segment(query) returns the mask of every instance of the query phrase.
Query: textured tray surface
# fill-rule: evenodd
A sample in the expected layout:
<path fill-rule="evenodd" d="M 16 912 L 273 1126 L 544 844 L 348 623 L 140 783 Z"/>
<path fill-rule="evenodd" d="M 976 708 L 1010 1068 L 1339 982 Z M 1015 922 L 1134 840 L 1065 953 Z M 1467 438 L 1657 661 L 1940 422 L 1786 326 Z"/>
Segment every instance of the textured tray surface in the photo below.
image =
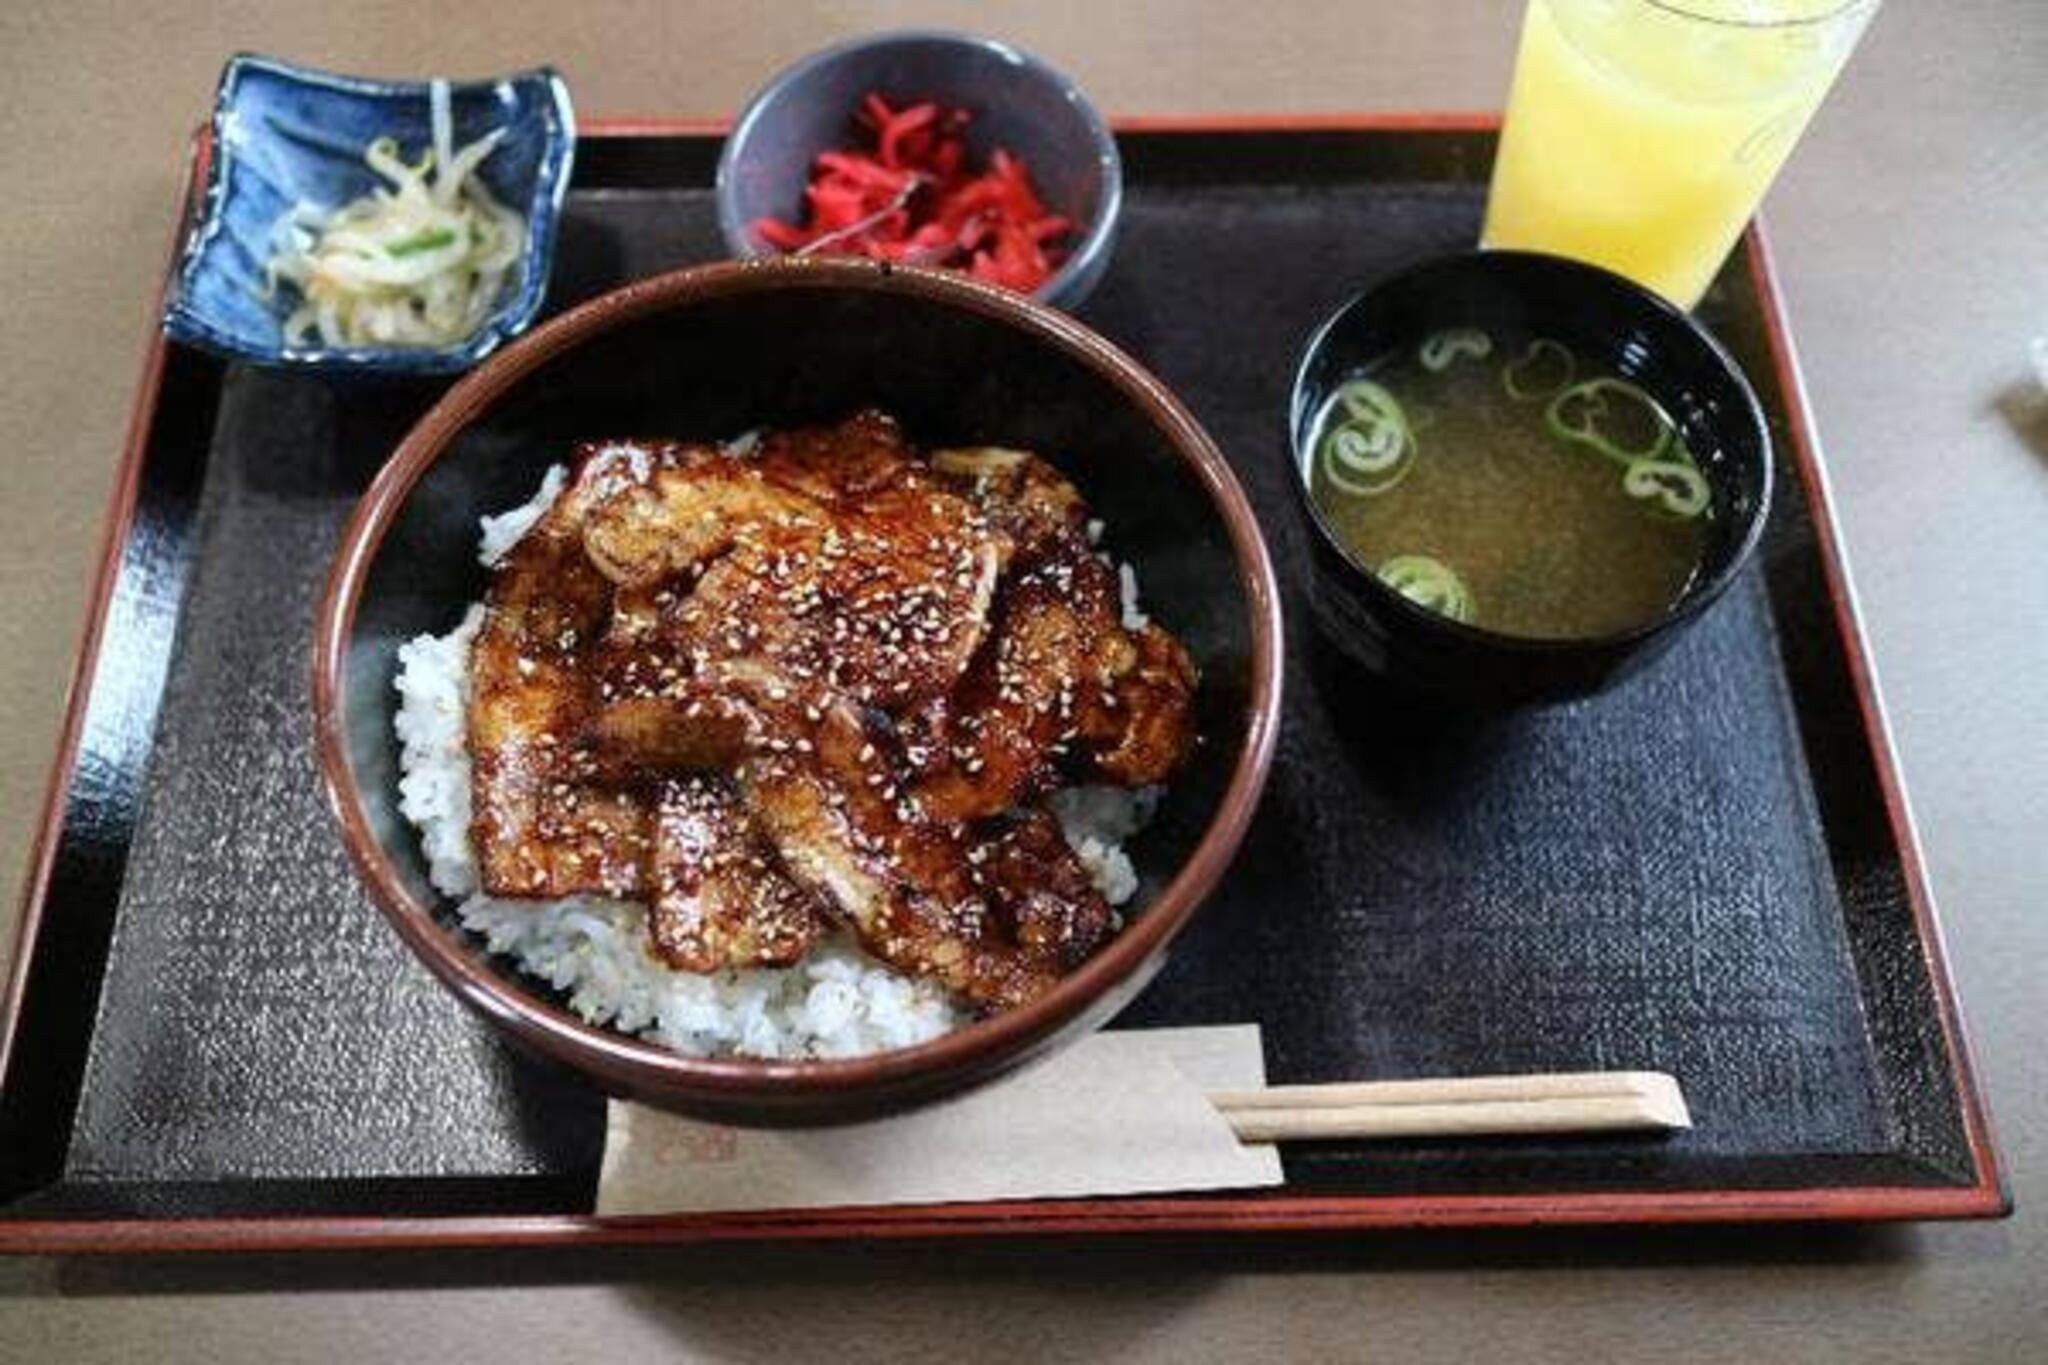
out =
<path fill-rule="evenodd" d="M 1698 1128 L 1671 1141 L 1303 1146 L 1289 1153 L 1290 1183 L 1303 1192 L 1891 1183 L 1939 1179 L 1960 1144 L 1949 1077 L 1920 1066 L 1932 1044 L 1911 953 L 1875 917 L 1904 915 L 1894 852 L 1872 838 L 1864 794 L 1815 792 L 1807 755 L 1855 754 L 1854 698 L 1797 696 L 1809 633 L 1830 629 L 1796 479 L 1786 479 L 1766 561 L 1660 663 L 1607 698 L 1475 727 L 1447 725 L 1383 699 L 1321 647 L 1299 602 L 1289 600 L 1288 712 L 1271 785 L 1242 859 L 1124 1024 L 1260 1021 L 1277 1081 L 1606 1067 L 1669 1069 L 1683 1080 Z M 327 558 L 356 495 L 432 391 L 339 389 L 307 377 L 228 371 L 188 547 L 194 557 L 106 968 L 59 1205 L 189 1212 L 579 1208 L 601 1139 L 602 1103 L 569 1078 L 512 1055 L 414 965 L 354 882 L 316 783 L 306 696 L 310 622 Z M 1470 243 L 1479 193 L 1463 185 L 1147 186 L 1138 182 L 1110 276 L 1083 316 L 1150 364 L 1196 411 L 1232 459 L 1260 512 L 1284 586 L 1299 585 L 1307 545 L 1289 502 L 1282 413 L 1291 366 L 1309 329 L 1358 285 L 1412 258 Z M 614 189 L 572 195 L 563 229 L 558 296 L 571 299 L 638 274 L 719 254 L 706 192 Z M 1730 338 L 1755 374 L 1753 302 L 1728 298 Z M 1865 1023 L 1872 998 L 1902 1017 Z"/>

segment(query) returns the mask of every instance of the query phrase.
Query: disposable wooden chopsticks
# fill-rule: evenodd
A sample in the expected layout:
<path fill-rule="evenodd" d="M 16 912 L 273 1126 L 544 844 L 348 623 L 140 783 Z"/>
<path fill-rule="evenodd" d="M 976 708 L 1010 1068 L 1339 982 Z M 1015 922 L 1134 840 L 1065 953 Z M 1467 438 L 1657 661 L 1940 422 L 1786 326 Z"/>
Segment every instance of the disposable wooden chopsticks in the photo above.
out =
<path fill-rule="evenodd" d="M 1326 1138 L 1375 1138 L 1578 1133 L 1689 1128 L 1692 1123 L 1681 1091 L 1673 1076 L 1654 1072 L 1596 1072 L 1283 1086 L 1246 1091 L 1211 1092 L 1209 1098 L 1244 1143 Z"/>

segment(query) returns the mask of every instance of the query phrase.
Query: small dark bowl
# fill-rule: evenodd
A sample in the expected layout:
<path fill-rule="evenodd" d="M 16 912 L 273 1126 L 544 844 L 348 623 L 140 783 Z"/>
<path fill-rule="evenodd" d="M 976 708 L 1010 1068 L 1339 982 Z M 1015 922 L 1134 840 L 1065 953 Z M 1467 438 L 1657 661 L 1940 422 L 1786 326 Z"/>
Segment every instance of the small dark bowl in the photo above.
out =
<path fill-rule="evenodd" d="M 1183 406 L 1136 363 L 1085 327 L 1020 295 L 950 275 L 842 258 L 716 264 L 641 281 L 564 314 L 479 367 L 422 419 L 368 489 L 338 550 L 317 626 L 314 689 L 317 751 L 347 848 L 381 908 L 417 956 L 458 996 L 513 1039 L 581 1071 L 604 1088 L 712 1118 L 752 1123 L 816 1123 L 861 1118 L 979 1084 L 1101 1023 L 1135 995 L 1234 855 L 1263 787 L 1279 717 L 1280 625 L 1270 564 L 1251 508 L 1220 453 Z M 919 443 L 1015 445 L 1053 455 L 1108 524 L 1108 546 L 1139 569 L 1149 612 L 1183 638 L 1203 673 L 1196 720 L 1204 742 L 1130 849 L 1141 882 L 1125 930 L 1091 961 L 1041 999 L 918 1046 L 855 1060 L 773 1061 L 694 1058 L 584 1022 L 461 930 L 428 881 L 416 834 L 399 811 L 392 683 L 397 646 L 420 633 L 447 631 L 486 587 L 475 553 L 479 516 L 524 502 L 545 470 L 578 440 L 636 434 L 712 440 L 755 427 L 818 423 L 872 403 L 893 411 Z"/>
<path fill-rule="evenodd" d="M 804 210 L 803 190 L 817 153 L 849 145 L 852 115 L 862 97 L 875 90 L 894 100 L 935 100 L 973 112 L 967 143 L 978 164 L 999 146 L 1023 158 L 1046 205 L 1079 226 L 1067 242 L 1068 257 L 1032 297 L 1071 310 L 1091 292 L 1109 264 L 1121 199 L 1121 160 L 1107 123 L 1071 80 L 1043 60 L 991 39 L 949 31 L 909 30 L 871 35 L 819 51 L 776 75 L 745 107 L 726 142 L 717 172 L 716 193 L 721 230 L 730 253 L 741 258 L 776 254 L 751 228 L 763 216 L 799 222 Z"/>
<path fill-rule="evenodd" d="M 1686 313 L 1632 282 L 1601 268 L 1538 253 L 1483 251 L 1438 258 L 1396 274 L 1349 301 L 1318 329 L 1308 344 L 1295 382 L 1289 423 L 1299 505 L 1313 529 L 1311 599 L 1317 624 L 1342 651 L 1371 672 L 1406 690 L 1481 707 L 1567 700 L 1599 691 L 1651 660 L 1726 589 L 1754 549 L 1768 512 L 1773 461 L 1765 418 L 1748 382 L 1727 352 Z M 1701 569 L 1690 588 L 1662 615 L 1638 627 L 1605 636 L 1559 640 L 1506 635 L 1463 624 L 1424 608 L 1389 587 L 1339 539 L 1309 493 L 1315 418 L 1338 383 L 1382 356 L 1417 345 L 1432 331 L 1451 327 L 1507 328 L 1558 339 L 1601 369 L 1642 387 L 1673 417 L 1709 482 L 1715 506 Z"/>

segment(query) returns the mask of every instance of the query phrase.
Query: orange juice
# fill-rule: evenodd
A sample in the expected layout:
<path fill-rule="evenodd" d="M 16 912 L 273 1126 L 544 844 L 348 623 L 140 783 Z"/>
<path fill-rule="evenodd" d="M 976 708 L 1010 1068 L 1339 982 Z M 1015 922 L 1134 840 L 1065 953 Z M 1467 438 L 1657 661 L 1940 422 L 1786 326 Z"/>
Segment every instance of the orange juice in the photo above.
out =
<path fill-rule="evenodd" d="M 1876 6 L 1878 0 L 1529 0 L 1485 222 L 1483 245 L 1544 251 L 1590 261 L 1631 277 L 1686 308 L 1698 301 L 1832 83 Z"/>

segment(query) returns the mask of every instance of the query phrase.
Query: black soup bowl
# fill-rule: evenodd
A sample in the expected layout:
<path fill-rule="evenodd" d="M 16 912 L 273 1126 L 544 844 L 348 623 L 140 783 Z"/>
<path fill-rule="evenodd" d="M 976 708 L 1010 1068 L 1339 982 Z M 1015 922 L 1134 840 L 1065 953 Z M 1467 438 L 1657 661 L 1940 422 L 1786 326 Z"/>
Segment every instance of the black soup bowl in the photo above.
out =
<path fill-rule="evenodd" d="M 1432 259 L 1376 284 L 1338 309 L 1310 339 L 1295 380 L 1290 415 L 1290 447 L 1300 508 L 1311 528 L 1312 570 L 1309 592 L 1317 625 L 1340 650 L 1368 671 L 1402 690 L 1481 708 L 1568 700 L 1596 692 L 1648 663 L 1725 590 L 1752 553 L 1766 519 L 1772 483 L 1772 455 L 1764 415 L 1751 387 L 1728 353 L 1692 317 L 1618 274 L 1563 258 L 1527 252 L 1479 251 Z M 1391 355 L 1416 348 L 1430 334 L 1455 327 L 1547 337 L 1562 342 L 1600 372 L 1641 387 L 1672 419 L 1707 480 L 1713 504 L 1700 569 L 1685 592 L 1657 618 L 1624 631 L 1587 638 L 1547 639 L 1509 635 L 1460 623 L 1417 604 L 1383 582 L 1342 540 L 1309 493 L 1317 417 L 1340 383 Z"/>

